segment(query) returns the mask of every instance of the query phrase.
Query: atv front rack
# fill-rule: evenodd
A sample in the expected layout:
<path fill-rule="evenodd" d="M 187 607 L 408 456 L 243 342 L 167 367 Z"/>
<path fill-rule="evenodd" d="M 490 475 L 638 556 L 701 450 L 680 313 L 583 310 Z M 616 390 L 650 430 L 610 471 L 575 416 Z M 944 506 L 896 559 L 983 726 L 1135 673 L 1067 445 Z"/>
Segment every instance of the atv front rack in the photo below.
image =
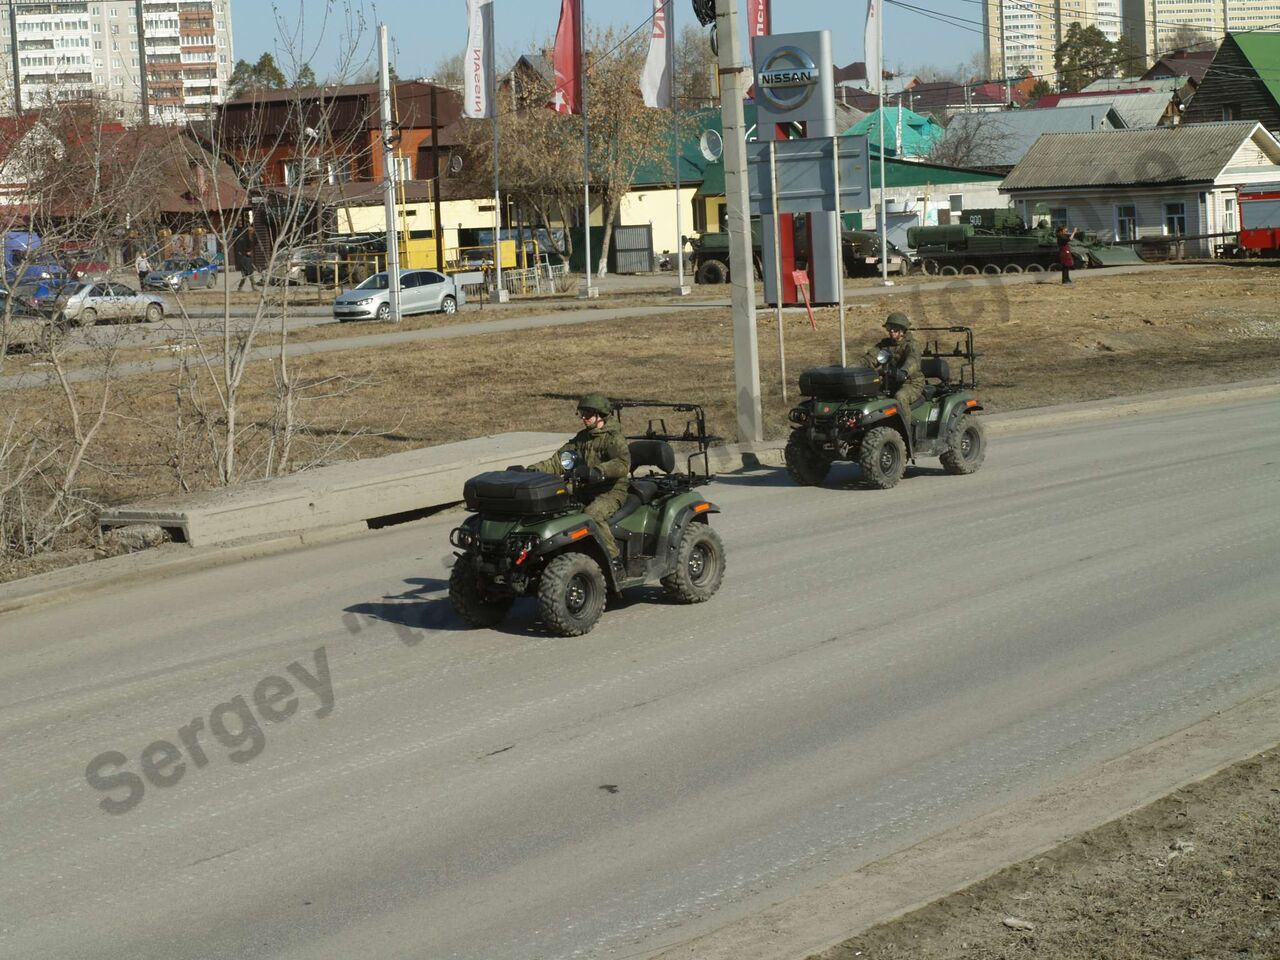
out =
<path fill-rule="evenodd" d="M 668 409 L 679 414 L 692 414 L 692 418 L 685 421 L 683 432 L 675 432 L 668 428 L 665 417 L 649 417 L 644 433 L 625 435 L 628 440 L 660 440 L 672 443 L 694 443 L 697 449 L 686 458 L 686 473 L 691 483 L 700 484 L 709 482 L 712 478 L 709 468 L 708 448 L 715 442 L 722 441 L 722 437 L 707 433 L 705 411 L 701 405 L 692 403 L 679 403 L 659 400 L 631 399 L 608 397 L 615 415 L 621 425 L 623 409 L 654 408 Z M 543 394 L 545 398 L 560 400 L 576 400 L 578 396 L 562 394 Z M 703 471 L 699 476 L 693 467 L 696 459 L 702 459 Z"/>

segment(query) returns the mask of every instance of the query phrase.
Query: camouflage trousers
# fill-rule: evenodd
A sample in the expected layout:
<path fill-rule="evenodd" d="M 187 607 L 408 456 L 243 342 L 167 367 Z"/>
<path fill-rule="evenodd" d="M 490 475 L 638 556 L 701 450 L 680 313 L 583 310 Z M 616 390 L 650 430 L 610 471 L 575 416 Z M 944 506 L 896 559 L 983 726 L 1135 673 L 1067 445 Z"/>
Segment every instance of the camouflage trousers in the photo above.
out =
<path fill-rule="evenodd" d="M 626 497 L 625 491 L 621 492 L 610 491 L 596 497 L 585 507 L 584 512 L 589 518 L 595 521 L 606 550 L 610 559 L 616 558 L 620 554 L 614 537 L 608 525 L 608 518 L 618 511 Z"/>

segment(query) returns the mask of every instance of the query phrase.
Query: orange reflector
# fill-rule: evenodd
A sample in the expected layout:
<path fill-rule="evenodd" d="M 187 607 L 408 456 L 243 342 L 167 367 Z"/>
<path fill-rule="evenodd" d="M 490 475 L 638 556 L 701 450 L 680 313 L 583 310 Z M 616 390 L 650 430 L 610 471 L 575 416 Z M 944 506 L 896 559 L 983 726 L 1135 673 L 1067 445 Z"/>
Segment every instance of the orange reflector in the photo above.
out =
<path fill-rule="evenodd" d="M 572 541 L 576 541 L 588 535 L 590 529 L 584 527 L 570 533 L 570 537 Z"/>
<path fill-rule="evenodd" d="M 697 504 L 693 507 L 693 513 L 702 513 L 708 511 L 712 505 L 706 502 L 701 503 Z"/>
<path fill-rule="evenodd" d="M 896 407 L 891 407 L 885 410 L 884 415 L 887 416 L 892 416 L 898 412 L 898 408 Z"/>
<path fill-rule="evenodd" d="M 567 494 L 567 489 L 561 488 L 556 491 L 556 495 L 562 495 Z"/>
<path fill-rule="evenodd" d="M 977 406 L 978 402 L 974 399 L 970 399 L 966 401 L 966 407 L 972 407 Z"/>

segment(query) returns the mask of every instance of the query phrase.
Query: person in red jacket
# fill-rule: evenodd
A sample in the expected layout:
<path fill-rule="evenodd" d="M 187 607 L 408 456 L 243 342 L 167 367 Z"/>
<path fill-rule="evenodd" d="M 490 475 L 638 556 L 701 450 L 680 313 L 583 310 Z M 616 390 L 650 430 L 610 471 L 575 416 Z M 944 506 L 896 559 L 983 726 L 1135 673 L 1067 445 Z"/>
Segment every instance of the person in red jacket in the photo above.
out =
<path fill-rule="evenodd" d="M 1070 278 L 1070 270 L 1074 265 L 1074 255 L 1070 245 L 1071 240 L 1077 235 L 1078 230 L 1072 229 L 1069 234 L 1065 225 L 1059 227 L 1056 236 L 1059 250 L 1058 258 L 1062 273 L 1062 283 L 1067 284 L 1072 282 Z"/>

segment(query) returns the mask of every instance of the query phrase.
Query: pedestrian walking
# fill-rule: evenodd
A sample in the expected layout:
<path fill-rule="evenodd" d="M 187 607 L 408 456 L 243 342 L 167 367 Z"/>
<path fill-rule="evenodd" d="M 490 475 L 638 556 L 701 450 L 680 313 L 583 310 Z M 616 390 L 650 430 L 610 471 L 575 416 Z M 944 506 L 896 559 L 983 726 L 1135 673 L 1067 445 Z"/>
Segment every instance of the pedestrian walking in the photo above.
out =
<path fill-rule="evenodd" d="M 144 251 L 143 253 L 140 249 L 135 261 L 135 269 L 137 273 L 139 286 L 140 290 L 145 288 L 145 281 L 147 276 L 152 270 L 152 266 Z"/>
<path fill-rule="evenodd" d="M 248 249 L 242 248 L 236 253 L 236 269 L 242 274 L 236 291 L 242 290 L 247 279 L 252 290 L 257 288 L 256 269 L 251 253 Z"/>

